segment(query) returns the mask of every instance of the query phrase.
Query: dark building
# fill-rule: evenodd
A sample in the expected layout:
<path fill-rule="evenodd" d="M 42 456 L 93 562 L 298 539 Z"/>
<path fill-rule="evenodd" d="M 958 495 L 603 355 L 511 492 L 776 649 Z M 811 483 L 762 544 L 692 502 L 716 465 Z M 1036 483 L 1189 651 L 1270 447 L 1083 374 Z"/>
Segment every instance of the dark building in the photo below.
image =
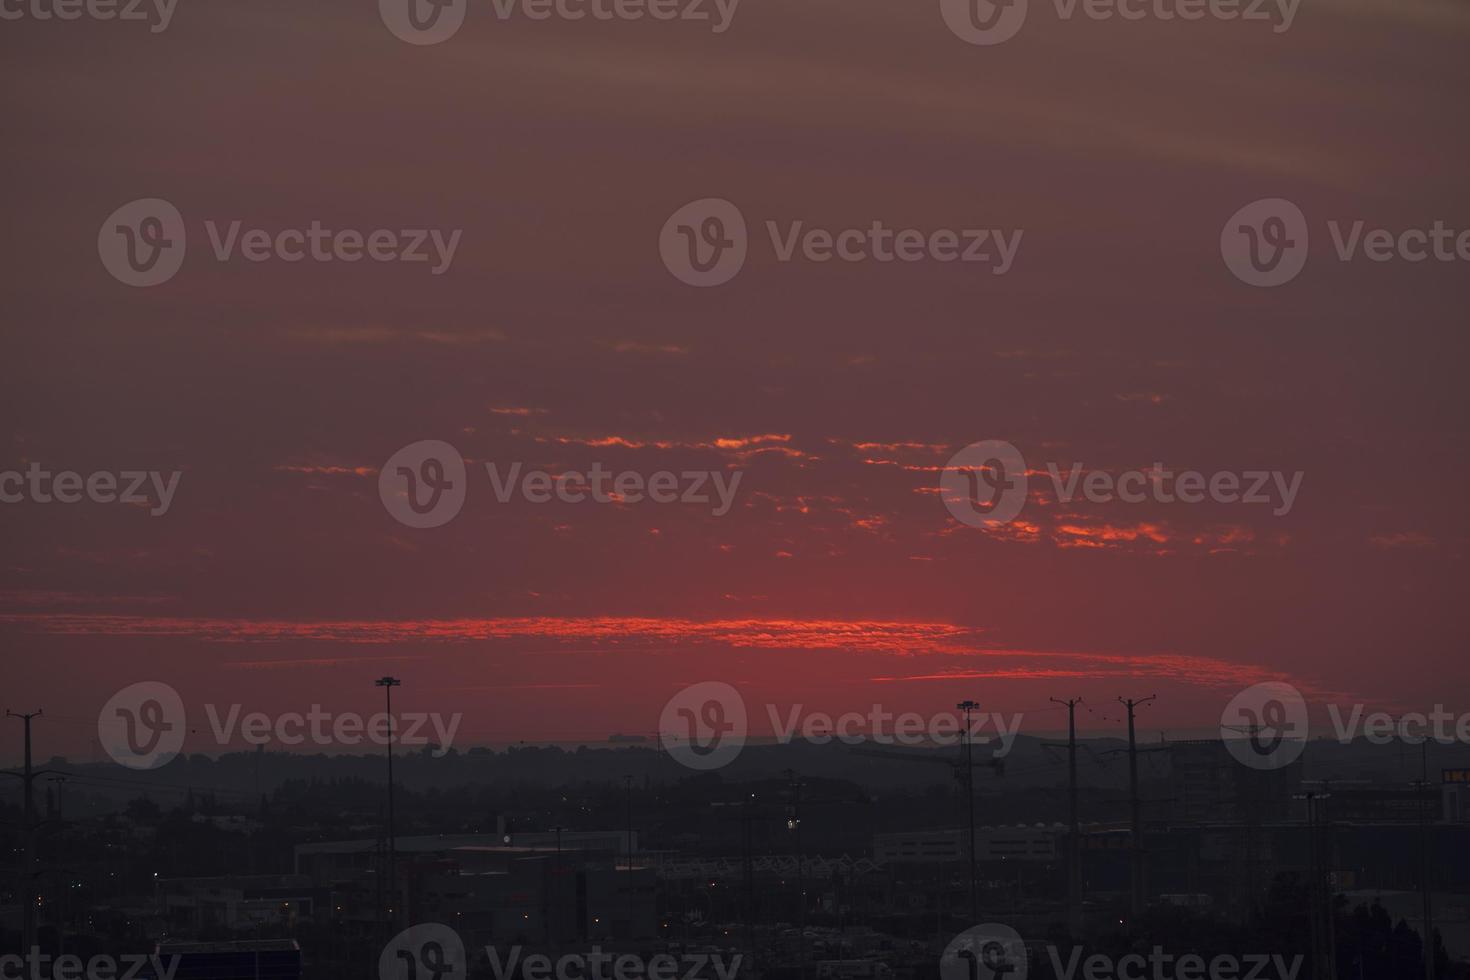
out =
<path fill-rule="evenodd" d="M 1288 819 L 1292 797 L 1298 793 L 1302 780 L 1303 765 L 1301 757 L 1278 769 L 1257 769 L 1243 764 L 1233 757 L 1221 739 L 1205 739 L 1170 742 L 1168 755 L 1170 767 L 1169 785 L 1175 820 L 1185 823 L 1261 822 Z"/>
<path fill-rule="evenodd" d="M 159 914 L 172 933 L 192 936 L 224 933 L 246 933 L 275 927 L 288 932 L 301 921 L 310 921 L 326 908 L 329 898 L 328 890 L 313 886 L 305 875 L 260 875 L 162 879 L 158 883 Z"/>
<path fill-rule="evenodd" d="M 538 945 L 605 939 L 649 938 L 658 932 L 655 907 L 656 875 L 650 867 L 626 867 L 627 837 L 620 833 L 566 832 L 558 834 L 457 835 L 399 838 L 396 846 L 399 921 L 440 922 L 455 928 L 473 946 L 507 943 Z M 301 877 L 328 894 L 333 924 L 372 935 L 384 904 L 378 871 L 385 859 L 379 841 L 359 840 L 297 845 L 294 858 Z"/>
<path fill-rule="evenodd" d="M 297 942 L 289 940 L 251 940 L 209 943 L 160 943 L 155 950 L 156 960 L 174 967 L 170 980 L 298 980 L 303 976 L 301 953 Z M 157 980 L 157 973 L 148 973 L 154 967 L 152 961 L 140 975 L 150 980 Z"/>

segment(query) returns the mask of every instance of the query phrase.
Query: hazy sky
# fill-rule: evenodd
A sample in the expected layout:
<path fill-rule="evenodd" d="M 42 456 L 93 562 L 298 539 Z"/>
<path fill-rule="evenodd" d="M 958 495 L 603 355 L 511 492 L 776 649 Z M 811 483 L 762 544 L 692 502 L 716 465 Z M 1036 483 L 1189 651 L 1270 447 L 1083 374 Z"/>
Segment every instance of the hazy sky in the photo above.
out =
<path fill-rule="evenodd" d="M 662 704 L 685 683 L 725 679 L 757 703 L 934 710 L 968 696 L 1054 729 L 1048 697 L 1160 694 L 1151 728 L 1210 728 L 1236 689 L 1266 679 L 1392 708 L 1450 704 L 1465 693 L 1465 338 L 1470 262 L 1338 261 L 1326 224 L 1470 230 L 1464 93 L 1470 90 L 1470 11 L 1459 3 L 1304 1 L 1287 32 L 1259 23 L 1064 20 L 1037 0 L 1019 37 L 990 47 L 953 36 L 932 0 L 744 0 L 723 34 L 692 23 L 497 20 L 490 0 L 473 0 L 458 35 L 422 48 L 393 37 L 371 4 L 184 1 L 161 33 L 132 22 L 3 22 L 6 352 L 0 366 L 9 431 L 0 470 L 183 471 L 170 509 L 28 501 L 0 505 L 0 624 L 7 708 L 46 711 L 37 750 L 86 756 L 99 707 L 124 684 L 162 679 L 194 705 L 241 702 L 250 710 L 375 708 L 374 676 L 400 675 L 404 706 L 465 713 L 471 739 L 570 739 L 655 730 Z M 1301 472 L 1294 507 L 1062 502 L 1035 491 L 1017 522 L 989 532 L 957 523 L 937 495 L 940 468 L 962 445 L 1007 439 L 1032 467 Z M 1004 276 L 966 263 L 777 262 L 764 223 L 824 228 L 1023 229 L 1015 264 Z M 742 472 L 734 507 L 495 501 L 484 462 L 533 468 Z M 453 266 L 437 277 L 426 264 L 215 261 L 205 227 L 460 230 Z M 1311 224 L 1311 256 L 1297 280 L 1269 290 L 1238 282 L 1220 258 L 1221 227 L 1243 204 L 1274 196 L 1296 202 Z M 424 438 L 451 442 L 471 465 L 469 497 L 452 523 L 424 531 L 395 522 L 378 495 L 378 469 L 399 448 Z M 714 289 L 680 283 L 660 261 L 659 229 L 685 203 L 714 196 L 738 205 L 752 233 L 741 275 Z M 132 289 L 98 260 L 98 227 L 121 204 L 152 196 L 175 204 L 188 225 L 188 259 L 169 283 Z"/>

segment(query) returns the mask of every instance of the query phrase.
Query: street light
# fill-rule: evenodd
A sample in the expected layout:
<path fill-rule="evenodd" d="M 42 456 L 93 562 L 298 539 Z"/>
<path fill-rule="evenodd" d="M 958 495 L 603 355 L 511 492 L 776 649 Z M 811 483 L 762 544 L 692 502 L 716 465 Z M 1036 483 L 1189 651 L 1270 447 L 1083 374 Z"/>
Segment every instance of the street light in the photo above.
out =
<path fill-rule="evenodd" d="M 393 718 L 391 706 L 391 692 L 394 687 L 401 686 L 401 680 L 385 675 L 375 681 L 375 685 L 385 690 L 386 713 L 388 724 L 387 754 L 388 794 L 388 820 L 387 831 L 389 852 L 388 857 L 387 882 L 388 904 L 389 913 L 388 921 L 391 927 L 396 924 L 392 910 L 397 906 L 396 883 L 396 847 L 393 778 Z"/>
<path fill-rule="evenodd" d="M 626 828 L 627 870 L 631 871 L 633 867 L 633 831 L 632 808 L 632 798 L 633 776 L 629 774 L 623 776 L 625 786 Z"/>
<path fill-rule="evenodd" d="M 964 712 L 965 768 L 964 784 L 966 789 L 968 814 L 968 849 L 970 909 L 971 921 L 979 921 L 976 843 L 974 770 L 973 755 L 974 740 L 971 719 L 972 712 L 978 710 L 981 705 L 973 700 L 967 699 L 957 704 L 956 708 Z"/>

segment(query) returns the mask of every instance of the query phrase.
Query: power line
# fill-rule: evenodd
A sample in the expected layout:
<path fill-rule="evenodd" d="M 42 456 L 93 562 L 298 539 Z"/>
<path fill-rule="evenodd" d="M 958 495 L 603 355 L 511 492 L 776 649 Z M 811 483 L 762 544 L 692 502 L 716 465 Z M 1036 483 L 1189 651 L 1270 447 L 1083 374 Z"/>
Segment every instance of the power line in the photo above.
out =
<path fill-rule="evenodd" d="M 1135 731 L 1135 709 L 1156 699 L 1156 694 L 1140 699 L 1116 698 L 1127 708 L 1129 769 L 1131 810 L 1131 914 L 1134 928 L 1143 911 L 1145 895 L 1143 846 L 1142 839 L 1141 806 L 1139 793 L 1136 736 Z"/>
<path fill-rule="evenodd" d="M 6 709 L 6 716 L 22 719 L 24 727 L 24 774 L 6 773 L 10 775 L 18 775 L 23 779 L 24 789 L 23 818 L 23 861 L 20 894 L 22 905 L 22 915 L 23 949 L 28 951 L 35 947 L 36 935 L 35 917 L 36 895 L 34 860 L 34 843 L 36 824 L 34 805 L 33 783 L 36 778 L 50 774 L 53 770 L 33 770 L 31 721 L 44 713 L 40 709 L 29 713 L 18 713 Z"/>
<path fill-rule="evenodd" d="M 970 908 L 970 922 L 979 922 L 978 877 L 976 845 L 975 797 L 973 747 L 974 739 L 971 718 L 972 712 L 980 707 L 979 703 L 970 699 L 966 699 L 955 706 L 964 712 L 966 756 L 964 785 L 966 789 L 968 812 L 968 845 Z"/>
<path fill-rule="evenodd" d="M 1077 742 L 1075 719 L 1075 709 L 1081 698 L 1063 700 L 1052 698 L 1054 702 L 1067 708 L 1068 716 L 1069 830 L 1068 861 L 1068 896 L 1071 923 L 1074 929 L 1080 927 L 1080 915 L 1082 896 L 1080 858 L 1080 832 L 1078 806 Z"/>

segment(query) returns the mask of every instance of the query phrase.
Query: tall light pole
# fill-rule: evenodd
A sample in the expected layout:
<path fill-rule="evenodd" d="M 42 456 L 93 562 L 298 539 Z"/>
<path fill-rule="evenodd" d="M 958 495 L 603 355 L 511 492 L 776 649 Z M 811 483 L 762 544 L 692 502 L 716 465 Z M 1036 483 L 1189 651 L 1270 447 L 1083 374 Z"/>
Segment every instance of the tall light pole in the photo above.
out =
<path fill-rule="evenodd" d="M 392 745 L 394 736 L 393 719 L 391 704 L 391 692 L 394 687 L 401 686 L 401 680 L 386 675 L 374 681 L 375 685 L 384 689 L 388 724 L 387 754 L 388 798 L 388 864 L 387 873 L 388 895 L 388 919 L 390 930 L 396 928 L 398 903 L 396 889 L 396 850 Z"/>
<path fill-rule="evenodd" d="M 782 771 L 788 780 L 792 795 L 792 805 L 789 811 L 787 823 L 788 829 L 793 833 L 796 862 L 797 892 L 798 905 L 797 912 L 799 939 L 799 978 L 806 980 L 807 972 L 807 947 L 805 935 L 806 909 L 806 888 L 801 830 L 801 794 L 802 782 L 798 773 L 793 768 Z"/>
<path fill-rule="evenodd" d="M 968 699 L 955 706 L 964 712 L 964 731 L 963 735 L 966 746 L 965 775 L 964 782 L 966 789 L 968 812 L 968 849 L 969 871 L 970 915 L 972 924 L 979 922 L 975 810 L 973 748 L 973 731 L 971 723 L 971 713 L 980 707 L 978 702 Z"/>
<path fill-rule="evenodd" d="M 31 721 L 44 713 L 40 710 L 28 713 L 19 713 L 6 709 L 5 716 L 21 719 L 24 725 L 24 768 L 22 774 L 6 773 L 20 776 L 24 783 L 24 796 L 22 820 L 23 850 L 22 881 L 22 938 L 24 955 L 28 955 L 36 941 L 35 907 L 36 901 L 34 858 L 35 845 L 34 841 L 36 825 L 34 816 L 33 785 L 35 779 L 43 775 L 51 774 L 51 770 L 37 771 L 33 769 L 32 754 Z"/>

